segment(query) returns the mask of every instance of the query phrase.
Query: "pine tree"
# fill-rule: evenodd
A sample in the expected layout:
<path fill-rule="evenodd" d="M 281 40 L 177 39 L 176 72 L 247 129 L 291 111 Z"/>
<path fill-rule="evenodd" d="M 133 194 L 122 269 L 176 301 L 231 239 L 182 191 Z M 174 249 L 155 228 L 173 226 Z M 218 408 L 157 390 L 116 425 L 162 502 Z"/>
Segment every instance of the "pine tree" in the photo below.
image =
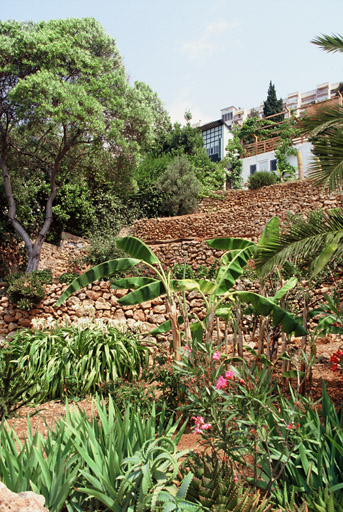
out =
<path fill-rule="evenodd" d="M 268 89 L 267 98 L 264 104 L 263 113 L 264 111 L 264 117 L 267 117 L 277 113 L 282 112 L 283 108 L 283 99 L 277 99 L 275 85 L 270 81 L 269 87 Z M 281 115 L 274 118 L 273 119 L 274 122 L 282 121 L 285 116 Z"/>

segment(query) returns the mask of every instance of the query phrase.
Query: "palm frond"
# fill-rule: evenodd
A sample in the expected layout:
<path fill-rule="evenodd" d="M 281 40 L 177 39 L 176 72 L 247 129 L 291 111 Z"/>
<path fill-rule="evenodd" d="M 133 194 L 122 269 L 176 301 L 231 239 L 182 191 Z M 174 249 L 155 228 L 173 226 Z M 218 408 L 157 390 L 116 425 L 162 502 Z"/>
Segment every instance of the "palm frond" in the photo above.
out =
<path fill-rule="evenodd" d="M 304 259 L 318 254 L 325 246 L 343 235 L 343 210 L 334 210 L 325 214 L 313 215 L 306 219 L 299 219 L 278 237 L 274 236 L 266 241 L 264 245 L 259 248 L 255 255 L 254 259 L 256 268 L 260 270 L 262 275 L 266 275 L 276 266 L 283 265 L 286 261 Z M 343 245 L 341 243 L 334 256 L 343 252 Z"/>
<path fill-rule="evenodd" d="M 302 120 L 302 133 L 310 138 L 313 144 L 313 153 L 314 157 L 309 167 L 309 176 L 313 179 L 316 184 L 325 186 L 331 191 L 341 188 L 343 184 L 343 106 L 338 104 L 330 107 L 318 107 L 312 115 Z"/>
<path fill-rule="evenodd" d="M 332 34 L 331 36 L 327 35 L 322 35 L 317 37 L 311 41 L 314 44 L 318 46 L 325 51 L 329 53 L 343 52 L 343 37 L 337 34 Z"/>
<path fill-rule="evenodd" d="M 341 189 L 343 185 L 343 131 L 333 130 L 330 129 L 327 133 L 315 142 L 313 150 L 314 157 L 310 163 L 309 168 L 309 174 L 311 178 L 316 184 L 325 186 L 331 191 L 333 191 Z"/>
<path fill-rule="evenodd" d="M 343 127 L 343 106 L 338 103 L 328 106 L 318 104 L 315 109 L 310 116 L 304 117 L 301 121 L 301 130 L 302 134 L 314 137 L 325 134 L 327 130 L 331 128 L 342 129 Z"/>

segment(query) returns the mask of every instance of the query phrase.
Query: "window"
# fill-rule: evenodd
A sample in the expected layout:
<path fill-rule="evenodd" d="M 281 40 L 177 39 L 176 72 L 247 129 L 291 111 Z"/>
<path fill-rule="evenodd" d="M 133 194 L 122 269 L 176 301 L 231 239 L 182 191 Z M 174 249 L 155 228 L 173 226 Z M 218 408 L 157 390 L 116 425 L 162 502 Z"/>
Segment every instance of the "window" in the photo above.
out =
<path fill-rule="evenodd" d="M 278 160 L 274 159 L 270 161 L 270 171 L 276 171 L 277 169 L 277 161 Z"/>
<path fill-rule="evenodd" d="M 232 120 L 233 116 L 232 112 L 228 113 L 226 113 L 222 115 L 222 119 L 223 121 L 227 121 Z"/>
<path fill-rule="evenodd" d="M 254 165 L 250 165 L 250 175 L 253 175 L 256 171 L 256 164 L 252 164 Z"/>

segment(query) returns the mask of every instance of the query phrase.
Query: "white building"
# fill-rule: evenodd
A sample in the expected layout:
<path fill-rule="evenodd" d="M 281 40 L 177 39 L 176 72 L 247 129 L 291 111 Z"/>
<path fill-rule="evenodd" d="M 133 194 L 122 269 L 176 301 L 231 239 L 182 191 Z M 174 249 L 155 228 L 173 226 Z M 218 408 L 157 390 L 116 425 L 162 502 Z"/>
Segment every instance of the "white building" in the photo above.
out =
<path fill-rule="evenodd" d="M 248 109 L 239 108 L 232 106 L 221 109 L 221 119 L 199 126 L 204 140 L 204 145 L 208 155 L 212 161 L 220 161 L 225 155 L 225 149 L 228 141 L 232 136 L 231 131 L 234 126 L 241 126 L 246 119 L 256 116 L 263 119 L 263 109 L 264 103 L 262 102 L 259 107 Z M 255 143 L 244 146 L 246 157 L 242 159 L 243 163 L 242 174 L 243 182 L 246 183 L 249 177 L 257 171 L 275 171 L 277 166 L 277 161 L 275 155 L 275 150 L 280 142 L 279 137 L 273 137 L 269 139 L 260 141 L 256 139 Z M 298 92 L 291 93 L 283 100 L 285 112 L 285 118 L 289 118 L 293 114 L 299 117 L 314 107 L 317 103 L 337 97 L 337 90 L 339 83 L 331 84 L 328 82 L 323 84 L 318 85 L 316 89 L 302 93 Z M 306 174 L 312 155 L 311 149 L 312 145 L 303 138 L 293 140 L 294 147 L 300 151 L 302 157 L 304 172 Z M 288 161 L 292 166 L 297 167 L 297 157 L 293 155 L 288 157 Z"/>

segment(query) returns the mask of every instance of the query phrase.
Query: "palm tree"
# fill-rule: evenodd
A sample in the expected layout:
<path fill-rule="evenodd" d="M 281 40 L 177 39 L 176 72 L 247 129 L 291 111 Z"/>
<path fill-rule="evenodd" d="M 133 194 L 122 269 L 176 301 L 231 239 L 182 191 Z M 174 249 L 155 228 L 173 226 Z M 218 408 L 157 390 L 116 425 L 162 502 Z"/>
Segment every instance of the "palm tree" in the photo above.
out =
<path fill-rule="evenodd" d="M 256 268 L 263 274 L 269 273 L 274 267 L 292 259 L 296 260 L 313 256 L 312 270 L 314 275 L 324 267 L 331 258 L 340 256 L 343 252 L 343 244 L 339 243 L 343 235 L 343 210 L 330 210 L 325 214 L 310 215 L 307 220 L 301 219 L 297 220 L 280 234 L 275 230 L 257 252 L 255 259 Z M 317 184 L 322 185 L 330 191 L 341 190 L 343 182 L 343 107 L 339 101 L 336 105 L 329 107 L 317 108 L 313 114 L 302 121 L 303 131 L 312 141 L 314 158 L 310 166 L 310 177 Z M 311 42 L 329 53 L 343 52 L 343 37 L 339 35 L 328 36 L 324 35 L 315 39 Z"/>

